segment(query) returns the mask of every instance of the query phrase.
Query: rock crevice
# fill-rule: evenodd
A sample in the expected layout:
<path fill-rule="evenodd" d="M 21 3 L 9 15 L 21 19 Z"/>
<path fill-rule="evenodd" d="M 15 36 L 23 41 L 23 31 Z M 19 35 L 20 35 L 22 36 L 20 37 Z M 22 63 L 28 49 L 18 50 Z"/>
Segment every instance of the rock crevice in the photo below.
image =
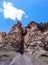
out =
<path fill-rule="evenodd" d="M 26 26 L 23 30 L 22 25 L 18 20 L 17 24 L 14 25 L 9 33 L 7 34 L 4 32 L 0 33 L 0 49 L 3 48 L 1 49 L 11 50 L 15 50 L 16 52 L 20 52 L 22 54 L 28 52 L 29 53 L 31 49 L 32 51 L 37 48 L 40 48 L 37 50 L 42 49 L 48 51 L 48 23 L 40 24 L 37 23 L 33 21 L 32 22 L 27 25 L 29 26 Z M 33 47 L 34 49 L 32 49 Z"/>

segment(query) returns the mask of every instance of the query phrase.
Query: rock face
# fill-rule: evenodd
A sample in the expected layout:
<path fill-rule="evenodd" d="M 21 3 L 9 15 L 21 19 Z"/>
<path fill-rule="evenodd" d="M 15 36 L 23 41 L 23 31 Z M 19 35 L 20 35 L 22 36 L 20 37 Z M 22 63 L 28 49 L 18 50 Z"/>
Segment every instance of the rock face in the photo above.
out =
<path fill-rule="evenodd" d="M 5 45 L 4 45 L 4 48 L 10 49 L 9 48 L 14 50 L 18 52 L 21 52 L 22 54 L 23 50 L 22 49 L 23 49 L 23 35 L 22 34 L 23 32 L 21 23 L 18 21 L 17 24 L 14 25 L 9 33 L 6 35 L 6 37 L 4 38 L 4 43 Z M 8 47 L 8 48 L 7 47 Z M 21 48 L 22 47 L 22 48 Z M 21 51 L 20 51 L 21 50 Z"/>
<path fill-rule="evenodd" d="M 5 39 L 6 33 L 4 32 L 0 32 L 0 47 L 1 47 L 5 44 L 3 43 L 4 41 L 4 37 Z"/>
<path fill-rule="evenodd" d="M 19 51 L 20 52 L 22 53 L 24 51 L 21 49 L 23 49 L 23 47 L 22 48 L 20 47 L 23 46 L 23 38 L 22 32 L 23 34 L 23 32 L 21 23 L 18 21 L 17 24 L 14 25 L 9 33 L 9 39 L 10 37 L 9 43 L 10 41 L 11 45 L 15 50 L 15 51 Z M 22 50 L 23 51 L 21 52 L 21 51 L 19 50 Z"/>
<path fill-rule="evenodd" d="M 44 23 L 44 24 L 38 24 L 38 23 L 36 23 L 34 21 L 28 24 L 28 26 L 25 27 L 24 29 L 22 28 L 22 24 L 18 21 L 17 24 L 14 25 L 11 30 L 7 35 L 4 31 L 3 33 L 0 33 L 0 52 L 2 53 L 2 52 L 4 52 L 3 55 L 2 54 L 0 55 L 1 58 L 1 55 L 3 56 L 6 56 L 7 57 L 8 55 L 9 54 L 10 57 L 10 50 L 11 52 L 14 51 L 13 53 L 18 52 L 22 54 L 24 54 L 27 55 L 28 57 L 30 57 L 31 60 L 32 61 L 32 58 L 35 59 L 35 63 L 36 61 L 40 63 L 36 65 L 47 65 L 48 64 L 48 23 Z M 9 53 L 7 54 L 7 52 Z M 35 65 L 36 63 L 34 64 Z M 5 51 L 5 52 L 4 51 Z M 13 56 L 13 55 L 12 55 Z"/>
<path fill-rule="evenodd" d="M 10 42 L 12 47 L 15 48 L 16 51 L 19 51 L 20 50 L 20 46 L 22 43 L 22 26 L 20 22 L 18 20 L 18 23 L 14 25 L 9 33 L 9 38 L 10 38 L 9 42 Z"/>

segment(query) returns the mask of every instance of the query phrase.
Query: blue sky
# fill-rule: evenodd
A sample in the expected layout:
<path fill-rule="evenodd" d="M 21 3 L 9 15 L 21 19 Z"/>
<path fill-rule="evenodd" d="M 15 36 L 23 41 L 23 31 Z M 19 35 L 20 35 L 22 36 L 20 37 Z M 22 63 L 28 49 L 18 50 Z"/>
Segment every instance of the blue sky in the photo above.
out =
<path fill-rule="evenodd" d="M 10 31 L 11 27 L 16 23 L 17 20 L 20 20 L 23 26 L 23 27 L 26 26 L 27 24 L 30 23 L 31 21 L 35 21 L 39 23 L 41 23 L 41 22 L 44 23 L 44 22 L 48 22 L 48 0 L 2 0 L 0 1 L 0 32 L 7 32 L 8 33 Z M 6 14 L 4 14 L 4 11 L 5 11 L 5 13 L 6 13 L 6 7 L 4 9 L 3 4 L 4 4 L 4 2 L 6 2 L 6 6 L 8 4 L 8 1 L 9 3 L 12 3 L 14 8 L 15 7 L 17 9 L 15 12 L 17 11 L 17 12 L 20 12 L 19 14 L 17 13 L 16 14 L 19 16 L 14 18 L 14 17 L 11 17 L 11 15 L 6 15 Z M 20 9 L 21 11 L 18 10 Z M 10 12 L 12 12 L 11 10 Z M 9 11 L 8 9 L 7 10 Z M 14 15 L 14 13 L 13 14 Z M 20 16 L 20 15 L 22 15 Z M 21 17 L 19 18 L 19 17 Z M 8 7 L 7 7 L 8 8 Z M 8 13 L 8 12 L 7 12 Z"/>

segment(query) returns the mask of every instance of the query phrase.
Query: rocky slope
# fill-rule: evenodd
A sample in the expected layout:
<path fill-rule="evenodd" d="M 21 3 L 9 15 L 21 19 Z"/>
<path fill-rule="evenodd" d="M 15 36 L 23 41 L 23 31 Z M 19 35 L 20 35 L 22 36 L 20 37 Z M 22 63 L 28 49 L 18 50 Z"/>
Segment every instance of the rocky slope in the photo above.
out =
<path fill-rule="evenodd" d="M 2 61 L 6 61 L 11 59 L 17 55 L 17 53 L 20 53 L 29 57 L 31 60 L 32 61 L 35 63 L 34 65 L 48 65 L 48 23 L 40 24 L 37 23 L 33 21 L 32 22 L 28 24 L 29 25 L 24 28 L 22 28 L 22 25 L 18 20 L 17 24 L 14 25 L 9 33 L 7 34 L 4 32 L 1 33 L 0 31 L 0 60 Z M 32 65 L 34 64 L 30 64 Z"/>

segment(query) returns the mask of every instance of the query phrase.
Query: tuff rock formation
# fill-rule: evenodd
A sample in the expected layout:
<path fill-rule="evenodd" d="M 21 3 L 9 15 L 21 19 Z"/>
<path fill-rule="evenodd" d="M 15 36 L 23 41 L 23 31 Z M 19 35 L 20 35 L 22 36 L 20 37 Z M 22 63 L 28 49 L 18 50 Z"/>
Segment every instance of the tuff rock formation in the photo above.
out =
<path fill-rule="evenodd" d="M 0 61 L 1 59 L 4 60 L 2 59 L 7 60 L 5 59 L 9 60 L 6 58 L 10 58 L 9 59 L 14 57 L 15 56 L 17 52 L 23 54 L 23 55 L 27 55 L 31 60 L 32 61 L 35 63 L 34 65 L 48 65 L 48 23 L 40 24 L 37 23 L 33 21 L 32 22 L 28 24 L 29 25 L 24 28 L 22 28 L 22 25 L 18 20 L 17 24 L 16 24 L 12 27 L 10 32 L 7 34 L 4 32 L 1 33 L 0 31 L 0 53 L 1 51 L 0 56 Z M 30 64 L 32 65 L 34 64 Z"/>

